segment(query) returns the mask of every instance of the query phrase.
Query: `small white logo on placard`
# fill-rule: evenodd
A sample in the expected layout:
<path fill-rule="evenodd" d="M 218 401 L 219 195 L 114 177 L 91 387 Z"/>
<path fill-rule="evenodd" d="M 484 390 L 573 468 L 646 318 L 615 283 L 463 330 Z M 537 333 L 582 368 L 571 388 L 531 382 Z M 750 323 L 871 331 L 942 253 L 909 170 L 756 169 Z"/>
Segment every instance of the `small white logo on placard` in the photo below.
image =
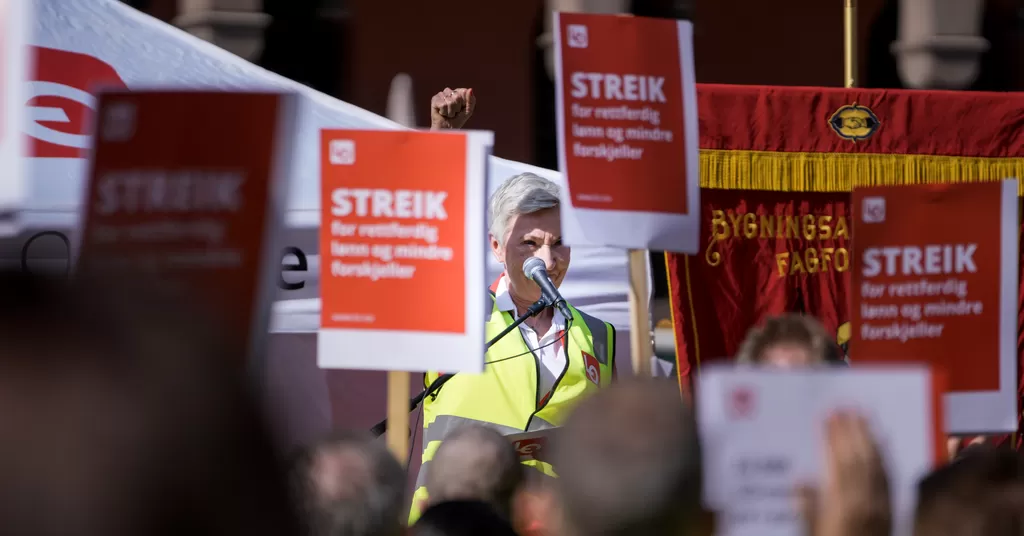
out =
<path fill-rule="evenodd" d="M 353 140 L 332 140 L 329 145 L 329 160 L 332 165 L 351 165 L 355 163 L 356 156 L 355 149 L 355 144 Z"/>
<path fill-rule="evenodd" d="M 573 24 L 567 26 L 567 43 L 570 48 L 588 48 L 588 28 L 584 25 Z"/>
<path fill-rule="evenodd" d="M 864 223 L 881 223 L 885 221 L 886 217 L 886 203 L 884 197 L 867 197 L 863 199 L 862 214 L 862 219 Z"/>
<path fill-rule="evenodd" d="M 122 142 L 130 140 L 135 135 L 136 117 L 136 107 L 134 103 L 130 102 L 111 102 L 106 106 L 102 122 L 101 135 L 104 142 Z"/>

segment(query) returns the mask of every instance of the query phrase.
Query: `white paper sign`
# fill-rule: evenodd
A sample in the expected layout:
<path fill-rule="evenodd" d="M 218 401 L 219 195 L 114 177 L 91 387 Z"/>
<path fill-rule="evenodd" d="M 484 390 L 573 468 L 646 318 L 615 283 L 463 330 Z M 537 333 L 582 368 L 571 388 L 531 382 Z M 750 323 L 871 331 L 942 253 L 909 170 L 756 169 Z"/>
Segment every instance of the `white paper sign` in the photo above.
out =
<path fill-rule="evenodd" d="M 796 512 L 793 491 L 801 484 L 819 485 L 824 461 L 824 424 L 828 414 L 837 409 L 855 409 L 868 418 L 879 443 L 888 472 L 898 534 L 908 534 L 918 480 L 934 466 L 937 448 L 940 444 L 931 373 L 924 366 L 886 367 L 851 369 L 778 370 L 706 366 L 700 377 L 697 405 L 705 469 L 705 499 L 709 508 L 719 513 L 719 534 L 731 536 L 777 536 L 801 534 L 804 527 Z"/>

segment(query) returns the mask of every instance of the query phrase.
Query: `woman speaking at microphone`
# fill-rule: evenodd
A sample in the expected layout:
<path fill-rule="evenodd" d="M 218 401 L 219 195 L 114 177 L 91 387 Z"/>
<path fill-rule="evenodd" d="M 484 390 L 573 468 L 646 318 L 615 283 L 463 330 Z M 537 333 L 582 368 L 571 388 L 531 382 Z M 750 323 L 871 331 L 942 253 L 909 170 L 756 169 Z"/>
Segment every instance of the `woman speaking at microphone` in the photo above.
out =
<path fill-rule="evenodd" d="M 414 522 L 428 501 L 429 492 L 424 485 L 432 458 L 447 434 L 464 425 L 485 425 L 506 435 L 559 427 L 576 402 L 611 382 L 614 368 L 615 331 L 611 325 L 569 306 L 546 307 L 496 342 L 485 354 L 485 371 L 480 375 L 456 374 L 439 391 L 423 400 L 424 430 L 422 464 L 418 477 L 410 523 Z M 489 229 L 491 250 L 496 260 L 504 266 L 504 271 L 488 290 L 493 304 L 486 326 L 487 340 L 493 339 L 537 302 L 545 299 L 540 282 L 546 277 L 550 279 L 549 294 L 561 284 L 570 266 L 570 248 L 562 243 L 558 185 L 531 172 L 508 178 L 493 195 L 489 203 Z M 531 460 L 522 463 L 553 477 L 555 470 L 543 461 Z M 425 375 L 425 388 L 439 376 L 437 372 Z"/>

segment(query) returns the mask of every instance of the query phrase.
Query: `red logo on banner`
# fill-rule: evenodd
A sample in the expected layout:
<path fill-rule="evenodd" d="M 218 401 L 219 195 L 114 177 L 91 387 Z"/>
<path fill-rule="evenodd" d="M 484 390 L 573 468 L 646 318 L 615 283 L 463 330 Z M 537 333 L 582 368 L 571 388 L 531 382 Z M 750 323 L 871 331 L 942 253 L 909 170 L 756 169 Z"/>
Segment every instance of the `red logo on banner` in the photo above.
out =
<path fill-rule="evenodd" d="M 586 371 L 586 375 L 591 382 L 600 387 L 601 383 L 600 365 L 596 358 L 586 352 L 582 352 L 585 361 Z"/>
<path fill-rule="evenodd" d="M 738 387 L 733 389 L 730 395 L 727 407 L 730 416 L 735 419 L 745 419 L 751 416 L 753 412 L 755 404 L 755 398 L 753 390 L 747 387 Z"/>
<path fill-rule="evenodd" d="M 96 89 L 123 89 L 127 86 L 110 65 L 92 56 L 56 49 L 34 47 L 36 54 L 35 75 L 27 86 L 27 133 L 30 138 L 30 156 L 45 158 L 84 158 L 90 142 L 89 123 L 96 106 L 96 100 L 93 93 Z"/>

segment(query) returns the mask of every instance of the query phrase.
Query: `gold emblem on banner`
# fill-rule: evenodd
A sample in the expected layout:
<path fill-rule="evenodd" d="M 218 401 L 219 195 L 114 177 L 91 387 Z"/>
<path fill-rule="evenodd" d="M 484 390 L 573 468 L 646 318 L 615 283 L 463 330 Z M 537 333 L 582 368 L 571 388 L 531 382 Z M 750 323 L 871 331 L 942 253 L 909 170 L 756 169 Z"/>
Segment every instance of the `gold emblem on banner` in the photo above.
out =
<path fill-rule="evenodd" d="M 855 142 L 868 139 L 876 133 L 881 123 L 870 108 L 855 103 L 840 107 L 830 118 L 828 122 L 833 131 L 842 138 Z"/>

